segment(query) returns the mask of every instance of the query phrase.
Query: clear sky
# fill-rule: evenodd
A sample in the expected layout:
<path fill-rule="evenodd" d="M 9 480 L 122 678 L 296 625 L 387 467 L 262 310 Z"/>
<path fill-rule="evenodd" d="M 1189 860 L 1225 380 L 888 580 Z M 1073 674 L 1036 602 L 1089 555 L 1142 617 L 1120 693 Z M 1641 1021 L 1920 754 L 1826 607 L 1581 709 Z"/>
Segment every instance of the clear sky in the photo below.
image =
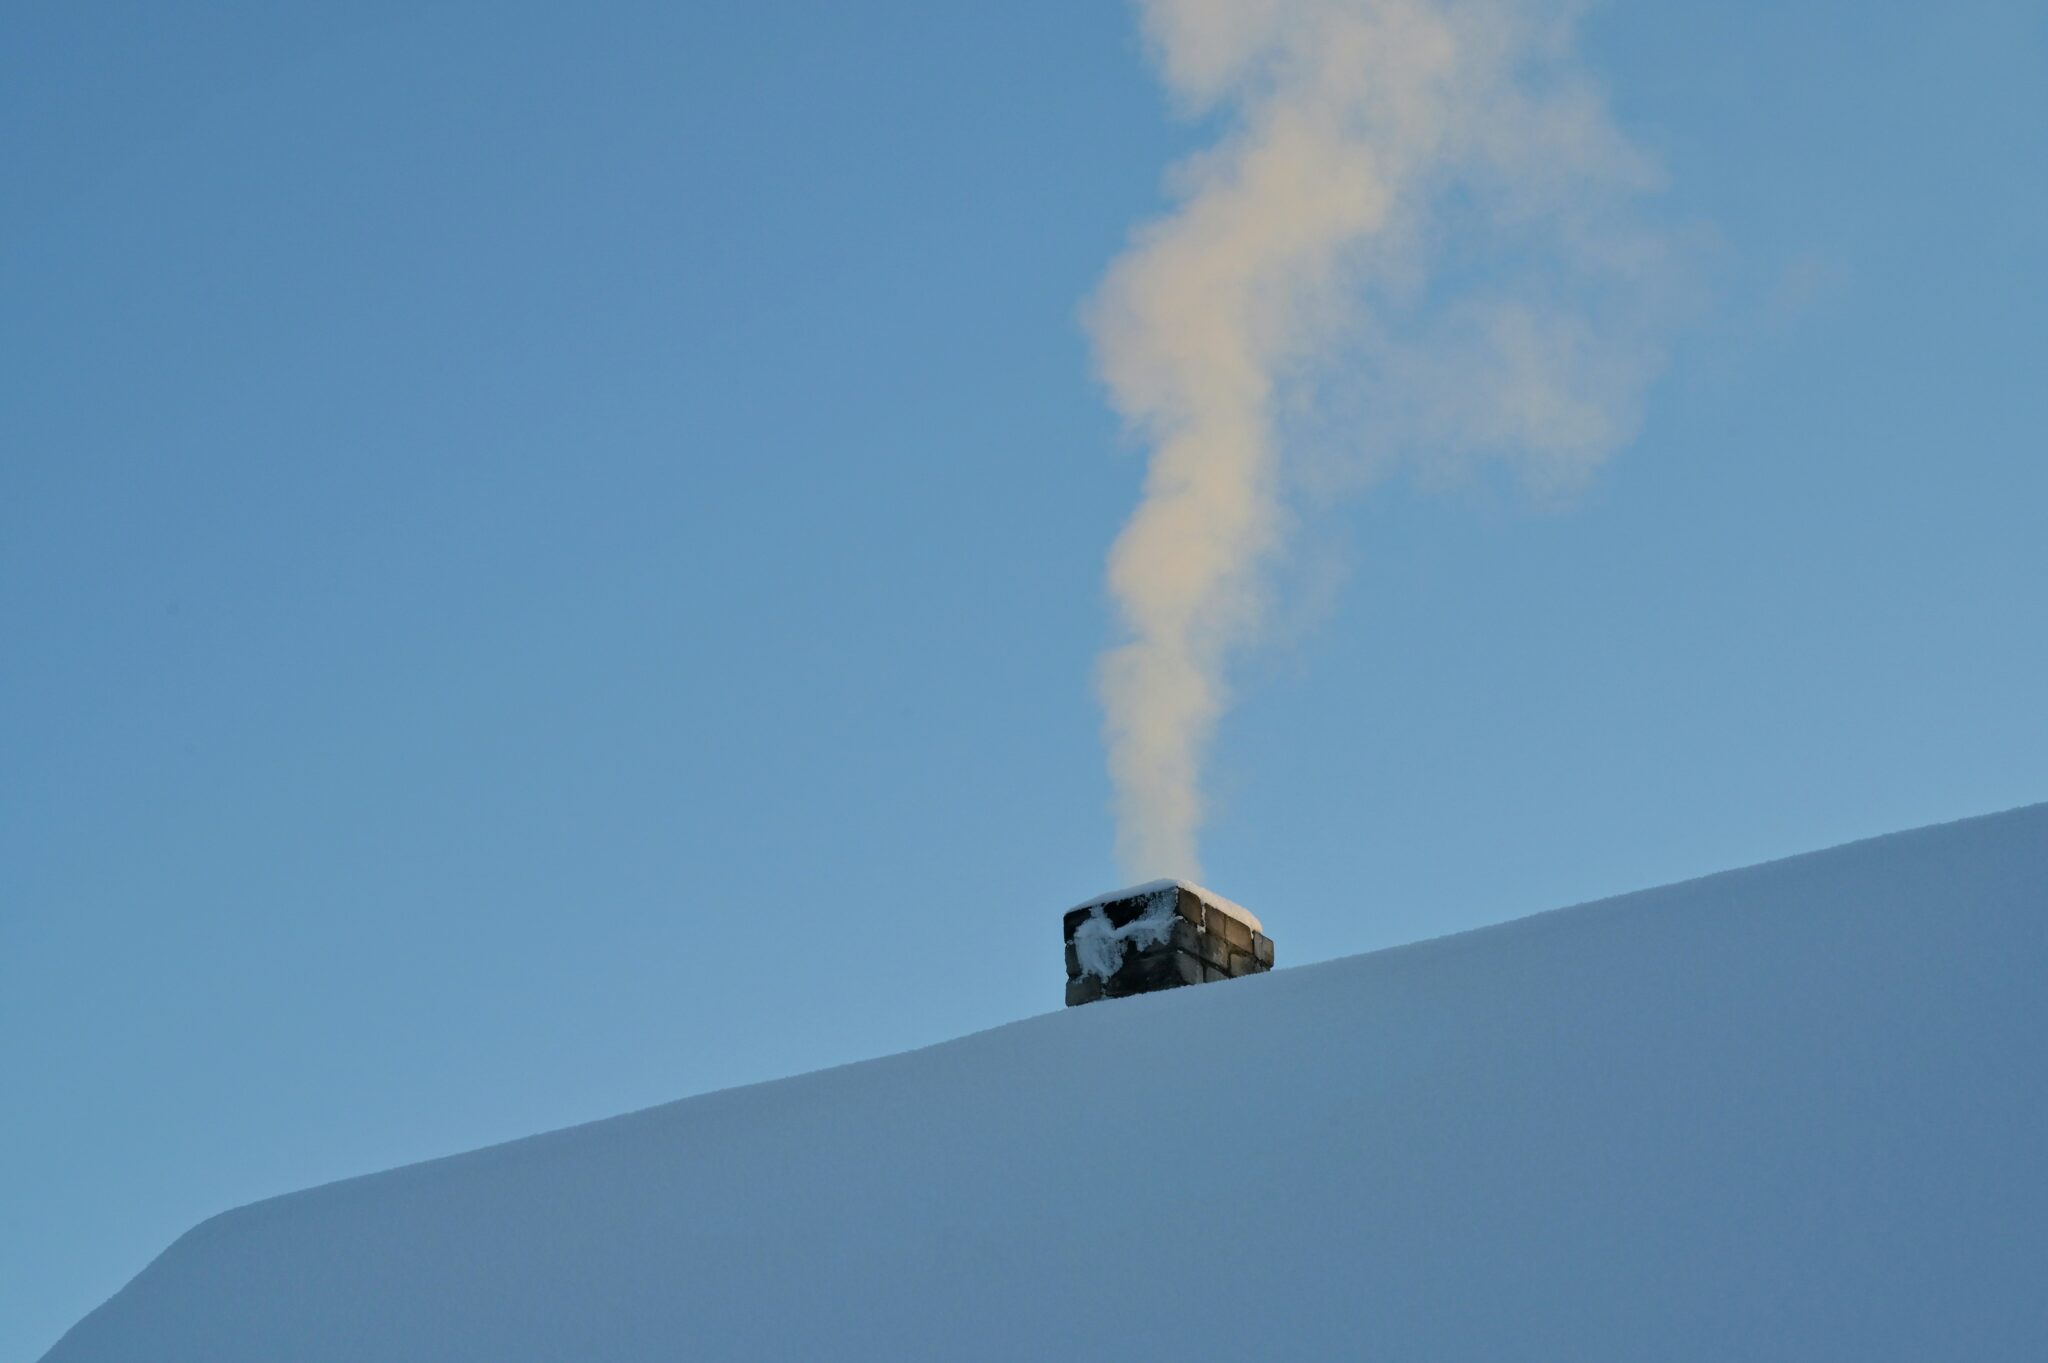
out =
<path fill-rule="evenodd" d="M 803 3 L 76 6 L 29 0 L 0 18 L 0 1154 L 0 1360 L 29 1360 L 194 1222 L 259 1197 L 699 1092 L 933 1042 L 1059 1005 L 1058 910 L 1117 879 L 1091 667 L 1112 632 L 1101 569 L 1143 468 L 1098 385 L 1077 311 L 1136 223 L 1160 210 L 1162 168 L 1209 136 L 1168 112 L 1126 9 L 1092 0 L 1013 5 Z M 2048 24 L 2038 3 L 1612 2 L 1591 12 L 1581 42 L 1620 126 L 1663 165 L 1662 214 L 1697 244 L 1698 307 L 1674 338 L 1639 436 L 1566 505 L 1535 505 L 1503 481 L 1425 490 L 1399 480 L 1319 513 L 1274 637 L 1232 669 L 1237 696 L 1211 757 L 1207 879 L 1263 916 L 1287 965 L 1343 955 L 1880 832 L 2048 799 Z"/>

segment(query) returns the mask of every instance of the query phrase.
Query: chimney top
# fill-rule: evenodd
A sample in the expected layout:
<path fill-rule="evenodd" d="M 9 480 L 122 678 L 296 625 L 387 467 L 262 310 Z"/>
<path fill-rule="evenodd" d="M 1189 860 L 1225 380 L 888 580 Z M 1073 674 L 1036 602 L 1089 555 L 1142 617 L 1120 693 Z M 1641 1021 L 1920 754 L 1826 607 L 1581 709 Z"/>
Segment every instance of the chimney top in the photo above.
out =
<path fill-rule="evenodd" d="M 1068 913 L 1121 901 L 1148 897 L 1169 889 L 1188 891 L 1205 903 L 1239 919 L 1255 930 L 1262 930 L 1262 922 L 1246 908 L 1206 888 L 1187 880 L 1168 878 L 1148 882 L 1100 895 L 1075 906 Z"/>

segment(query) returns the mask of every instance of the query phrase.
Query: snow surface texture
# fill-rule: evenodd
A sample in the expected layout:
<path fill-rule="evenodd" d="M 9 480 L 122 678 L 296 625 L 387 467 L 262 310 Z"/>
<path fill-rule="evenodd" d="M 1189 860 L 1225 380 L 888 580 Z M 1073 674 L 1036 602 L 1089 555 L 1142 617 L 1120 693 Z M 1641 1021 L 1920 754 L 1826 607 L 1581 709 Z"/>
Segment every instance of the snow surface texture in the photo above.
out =
<path fill-rule="evenodd" d="M 49 1363 L 637 1363 L 652 1359 L 1297 1360 L 2043 1360 L 2048 1350 L 2048 805 L 1826 851 L 1373 955 L 1055 1013 L 909 1054 L 705 1097 L 248 1206 L 195 1228 L 53 1349 Z"/>

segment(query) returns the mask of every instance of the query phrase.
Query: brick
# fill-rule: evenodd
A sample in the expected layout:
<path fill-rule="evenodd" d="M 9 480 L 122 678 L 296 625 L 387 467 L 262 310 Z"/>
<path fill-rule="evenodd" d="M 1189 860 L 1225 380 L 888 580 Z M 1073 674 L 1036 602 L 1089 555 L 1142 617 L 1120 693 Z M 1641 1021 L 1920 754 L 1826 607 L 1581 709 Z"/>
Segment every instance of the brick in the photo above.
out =
<path fill-rule="evenodd" d="M 1065 1001 L 1067 1006 L 1072 1007 L 1096 1001 L 1104 997 L 1101 982 L 1090 976 L 1068 981 L 1066 986 Z"/>
<path fill-rule="evenodd" d="M 1185 953 L 1163 946 L 1128 954 L 1124 963 L 1104 984 L 1105 996 L 1120 997 L 1201 982 L 1201 961 Z"/>
<path fill-rule="evenodd" d="M 1252 929 L 1241 920 L 1211 906 L 1208 911 L 1206 922 L 1207 931 L 1219 935 L 1234 949 L 1248 953 L 1252 950 Z"/>
<path fill-rule="evenodd" d="M 1081 972 L 1075 947 L 1070 940 L 1065 947 L 1065 961 L 1067 974 L 1069 979 L 1079 978 Z"/>
<path fill-rule="evenodd" d="M 1234 978 L 1256 973 L 1256 964 L 1254 958 L 1248 953 L 1233 950 L 1230 954 L 1228 972 Z"/>
<path fill-rule="evenodd" d="M 1137 953 L 1134 959 L 1127 959 L 1125 968 L 1118 971 L 1115 980 L 1122 987 L 1140 990 L 1168 988 L 1203 982 L 1202 964 L 1198 957 L 1166 946 Z"/>
<path fill-rule="evenodd" d="M 1275 959 L 1273 941 L 1262 933 L 1255 932 L 1253 939 L 1253 954 L 1261 969 L 1272 969 Z"/>
<path fill-rule="evenodd" d="M 1205 964 L 1203 968 L 1204 976 L 1204 982 L 1216 982 L 1230 979 L 1227 969 L 1220 968 L 1214 965 Z"/>
<path fill-rule="evenodd" d="M 1220 968 L 1227 968 L 1230 947 L 1227 942 L 1220 934 L 1204 933 L 1201 937 L 1199 954 L 1205 962 Z"/>

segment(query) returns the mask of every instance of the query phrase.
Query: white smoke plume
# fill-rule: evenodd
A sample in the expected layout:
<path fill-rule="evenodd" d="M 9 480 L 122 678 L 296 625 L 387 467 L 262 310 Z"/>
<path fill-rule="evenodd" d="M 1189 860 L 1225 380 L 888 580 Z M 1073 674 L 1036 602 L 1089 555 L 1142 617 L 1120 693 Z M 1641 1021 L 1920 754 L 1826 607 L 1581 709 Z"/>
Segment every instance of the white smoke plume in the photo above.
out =
<path fill-rule="evenodd" d="M 1261 625 L 1264 573 L 1290 534 L 1284 499 L 1330 483 L 1331 452 L 1356 476 L 1377 476 L 1404 463 L 1430 481 L 1489 457 L 1510 459 L 1537 490 L 1566 489 L 1634 433 L 1639 395 L 1658 364 L 1647 326 L 1665 252 L 1658 236 L 1636 223 L 1631 203 L 1655 183 L 1654 170 L 1616 130 L 1572 51 L 1576 5 L 1566 0 L 1138 0 L 1153 55 L 1177 104 L 1224 127 L 1217 144 L 1173 171 L 1173 210 L 1137 231 L 1092 300 L 1088 322 L 1112 402 L 1151 450 L 1142 500 L 1111 551 L 1107 577 L 1127 638 L 1102 658 L 1098 678 L 1117 805 L 1119 856 L 1130 876 L 1196 875 L 1203 754 L 1226 703 L 1225 662 Z"/>

